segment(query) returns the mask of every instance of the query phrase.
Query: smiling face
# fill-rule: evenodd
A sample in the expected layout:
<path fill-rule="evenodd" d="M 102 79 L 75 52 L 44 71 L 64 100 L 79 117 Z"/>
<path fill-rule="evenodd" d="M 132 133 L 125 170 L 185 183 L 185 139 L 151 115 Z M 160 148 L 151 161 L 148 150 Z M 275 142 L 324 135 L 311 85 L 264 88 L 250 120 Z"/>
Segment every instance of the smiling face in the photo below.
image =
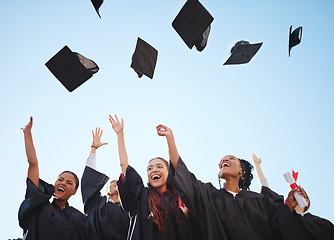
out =
<path fill-rule="evenodd" d="M 168 169 L 168 163 L 164 160 L 157 158 L 150 160 L 149 164 L 147 168 L 148 180 L 151 186 L 155 188 L 159 193 L 163 192 L 167 190 L 167 186 L 166 181 L 167 183 Z"/>
<path fill-rule="evenodd" d="M 72 195 L 75 195 L 76 191 L 76 180 L 72 173 L 67 172 L 63 172 L 65 173 L 60 174 L 57 179 L 55 183 L 54 182 L 54 187 L 55 191 L 54 196 L 56 199 L 67 201 Z"/>
<path fill-rule="evenodd" d="M 240 162 L 238 158 L 232 155 L 227 155 L 223 157 L 223 159 L 219 162 L 218 166 L 219 172 L 219 177 L 223 179 L 225 179 L 229 177 L 234 177 L 238 178 L 242 176 L 242 168 Z"/>

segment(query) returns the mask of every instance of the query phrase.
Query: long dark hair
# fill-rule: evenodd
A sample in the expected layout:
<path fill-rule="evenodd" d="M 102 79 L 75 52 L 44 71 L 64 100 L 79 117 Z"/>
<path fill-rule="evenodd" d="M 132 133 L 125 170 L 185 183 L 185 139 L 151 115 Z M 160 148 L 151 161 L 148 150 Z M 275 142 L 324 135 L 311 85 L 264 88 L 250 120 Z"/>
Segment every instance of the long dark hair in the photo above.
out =
<path fill-rule="evenodd" d="M 242 169 L 242 176 L 239 180 L 239 182 L 238 184 L 241 189 L 249 190 L 249 187 L 253 178 L 253 174 L 251 173 L 253 169 L 252 163 L 251 165 L 248 161 L 247 161 L 243 159 L 239 159 Z"/>
<path fill-rule="evenodd" d="M 167 230 L 170 223 L 169 222 L 168 213 L 169 209 L 169 205 L 164 203 L 162 195 L 153 187 L 152 187 L 150 183 L 148 183 L 148 200 L 150 215 L 151 216 L 159 231 L 160 232 L 165 231 Z M 179 209 L 178 204 L 179 198 L 176 192 L 171 186 L 167 185 L 167 189 L 173 194 L 174 198 L 173 207 L 172 212 L 173 210 L 176 220 L 178 226 L 179 220 Z M 162 160 L 166 165 L 168 169 L 170 167 L 169 166 L 168 162 L 164 159 L 160 157 L 156 157 L 158 158 L 154 158 L 149 161 L 150 162 L 155 159 L 159 159 Z"/>

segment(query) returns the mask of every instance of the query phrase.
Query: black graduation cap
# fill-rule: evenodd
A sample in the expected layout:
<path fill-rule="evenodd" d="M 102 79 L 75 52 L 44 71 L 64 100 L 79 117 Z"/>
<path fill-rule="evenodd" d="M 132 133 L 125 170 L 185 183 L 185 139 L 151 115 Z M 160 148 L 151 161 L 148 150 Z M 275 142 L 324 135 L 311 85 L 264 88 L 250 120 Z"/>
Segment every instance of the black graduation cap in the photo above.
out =
<path fill-rule="evenodd" d="M 136 47 L 132 57 L 132 61 L 131 66 L 138 75 L 139 79 L 140 78 L 144 75 L 143 74 L 147 76 L 152 79 L 153 77 L 154 72 L 157 60 L 158 52 L 156 49 L 140 38 L 138 36 Z"/>
<path fill-rule="evenodd" d="M 71 92 L 92 77 L 94 73 L 96 73 L 99 69 L 96 63 L 91 60 L 86 58 L 78 53 L 71 51 L 66 45 L 55 55 L 45 64 L 52 73 L 64 86 L 67 90 Z"/>
<path fill-rule="evenodd" d="M 263 43 L 250 44 L 248 41 L 245 41 L 241 40 L 243 41 L 238 41 L 231 49 L 231 55 L 223 65 L 241 64 L 248 63 L 258 51 L 262 45 Z"/>
<path fill-rule="evenodd" d="M 172 26 L 190 49 L 195 45 L 198 51 L 202 51 L 206 46 L 211 27 L 210 25 L 214 19 L 211 15 L 198 0 L 188 0 L 184 5 L 172 23 Z"/>
<path fill-rule="evenodd" d="M 292 25 L 290 26 L 289 41 L 289 55 L 290 57 L 290 52 L 292 48 L 293 47 L 297 45 L 301 42 L 302 32 L 302 27 L 300 27 L 296 28 L 291 34 L 292 29 Z"/>
<path fill-rule="evenodd" d="M 103 0 L 91 0 L 92 3 L 99 17 L 101 18 L 101 17 L 99 13 L 99 9 L 103 2 Z"/>

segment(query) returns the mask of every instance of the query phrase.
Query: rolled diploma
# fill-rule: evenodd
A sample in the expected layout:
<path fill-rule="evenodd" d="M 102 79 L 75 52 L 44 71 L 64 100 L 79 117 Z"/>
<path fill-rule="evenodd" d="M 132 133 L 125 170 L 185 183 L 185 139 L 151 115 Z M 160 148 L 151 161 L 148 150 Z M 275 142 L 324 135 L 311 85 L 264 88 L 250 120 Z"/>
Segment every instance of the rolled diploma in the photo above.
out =
<path fill-rule="evenodd" d="M 301 208 L 303 208 L 309 205 L 307 203 L 305 199 L 305 198 L 298 194 L 298 192 L 296 192 L 295 191 L 294 196 L 297 202 L 300 207 Z M 284 176 L 287 182 L 290 186 L 292 189 L 296 188 L 297 186 L 295 181 L 292 176 L 290 172 L 288 172 L 284 174 Z M 295 187 L 291 187 L 292 183 L 293 185 L 294 183 Z"/>

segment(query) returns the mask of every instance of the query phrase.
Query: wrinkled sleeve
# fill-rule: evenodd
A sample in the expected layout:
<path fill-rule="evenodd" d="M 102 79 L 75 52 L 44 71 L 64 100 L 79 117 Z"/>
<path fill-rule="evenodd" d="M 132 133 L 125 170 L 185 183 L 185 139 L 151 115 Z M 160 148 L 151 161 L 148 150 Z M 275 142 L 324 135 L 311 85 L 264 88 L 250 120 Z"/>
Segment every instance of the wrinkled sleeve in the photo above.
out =
<path fill-rule="evenodd" d="M 206 184 L 196 179 L 195 175 L 190 172 L 180 157 L 178 162 L 177 169 L 173 169 L 172 165 L 170 165 L 168 180 L 168 183 L 175 189 L 182 200 L 188 208 L 194 218 L 197 218 L 201 216 L 203 210 L 206 209 L 208 202 L 212 201 L 211 191 L 213 186 L 210 184 Z"/>
<path fill-rule="evenodd" d="M 270 215 L 270 223 L 274 234 L 277 239 L 288 240 L 292 239 L 297 240 L 307 240 L 311 239 L 304 230 L 301 225 L 290 210 L 286 204 L 282 204 L 281 206 L 277 206 L 272 200 L 266 197 L 268 215 Z M 278 239 L 277 236 L 281 236 Z"/>
<path fill-rule="evenodd" d="M 98 203 L 100 198 L 101 198 L 101 194 L 100 192 L 103 187 L 107 182 L 110 178 L 104 174 L 99 172 L 92 168 L 88 166 L 86 166 L 82 177 L 81 180 L 81 188 L 82 198 L 84 205 L 84 209 L 85 213 L 88 213 L 90 208 L 94 207 L 94 205 Z"/>
<path fill-rule="evenodd" d="M 278 206 L 282 206 L 284 203 L 284 199 L 283 195 L 280 195 L 273 191 L 269 188 L 265 186 L 262 186 L 261 189 L 261 194 L 264 195 L 270 199 Z"/>
<path fill-rule="evenodd" d="M 39 185 L 38 189 L 37 187 L 28 177 L 26 181 L 27 186 L 25 198 L 23 202 L 21 203 L 18 214 L 19 224 L 23 229 L 27 229 L 32 221 L 33 218 L 41 205 L 48 203 L 54 192 L 54 186 L 43 181 L 43 180 L 39 179 Z"/>
<path fill-rule="evenodd" d="M 142 192 L 144 188 L 143 182 L 139 174 L 129 165 L 126 170 L 125 176 L 122 179 L 122 175 L 121 175 L 119 180 L 117 184 L 118 184 L 118 190 L 120 195 L 121 201 L 122 206 L 126 212 L 130 212 L 132 216 L 133 215 L 136 208 L 137 203 L 139 200 L 140 195 Z"/>

